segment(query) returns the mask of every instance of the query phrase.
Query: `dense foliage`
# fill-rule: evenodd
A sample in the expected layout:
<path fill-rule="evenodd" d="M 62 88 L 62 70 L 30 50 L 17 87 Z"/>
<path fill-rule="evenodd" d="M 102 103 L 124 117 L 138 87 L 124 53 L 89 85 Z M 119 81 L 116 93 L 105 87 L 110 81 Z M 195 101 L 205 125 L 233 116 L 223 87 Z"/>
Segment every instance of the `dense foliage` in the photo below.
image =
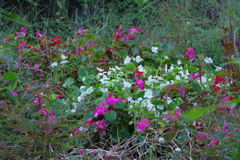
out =
<path fill-rule="evenodd" d="M 240 71 L 239 67 L 240 35 L 235 26 L 239 21 L 233 11 L 227 10 L 232 18 L 228 27 L 218 26 L 218 29 L 212 27 L 211 24 L 199 27 L 196 22 L 188 20 L 184 24 L 183 19 L 178 19 L 179 13 L 188 13 L 188 10 L 171 12 L 178 7 L 188 4 L 192 7 L 194 1 L 176 3 L 172 1 L 158 3 L 169 7 L 158 17 L 163 17 L 167 20 L 168 13 L 172 15 L 165 24 L 173 28 L 174 20 L 179 20 L 174 32 L 165 29 L 167 35 L 153 38 L 154 33 L 151 29 L 134 27 L 143 24 L 139 21 L 143 15 L 144 7 L 155 9 L 157 1 L 134 1 L 133 7 L 142 10 L 129 19 L 138 19 L 136 24 L 130 20 L 131 27 L 127 28 L 120 25 L 109 25 L 105 30 L 105 34 L 98 35 L 103 32 L 82 28 L 96 23 L 93 21 L 84 24 L 80 27 L 70 28 L 64 32 L 66 28 L 46 26 L 47 30 L 34 28 L 42 22 L 36 20 L 33 24 L 26 21 L 19 21 L 22 27 L 14 27 L 13 33 L 5 34 L 0 44 L 0 117 L 0 154 L 2 159 L 150 159 L 237 159 L 239 155 L 239 135 Z M 16 19 L 8 18 L 16 13 L 4 10 L 6 23 L 13 24 L 23 16 Z M 189 37 L 197 30 L 201 30 L 201 35 L 210 34 L 211 40 Z M 114 3 L 106 1 L 99 1 L 99 5 L 104 2 L 109 5 L 126 4 L 125 9 L 131 1 L 118 1 Z M 206 19 L 219 18 L 213 14 Z M 212 52 L 219 50 L 216 54 L 203 52 L 207 50 Z M 33 1 L 23 1 L 28 4 L 34 5 Z M 127 15 L 126 10 L 117 9 Z M 228 5 L 220 1 L 220 5 Z M 214 44 L 209 44 L 213 38 Z M 158 24 L 151 21 L 153 26 Z M 67 3 L 71 1 L 57 1 Z M 199 10 L 199 8 L 190 8 L 194 10 Z M 152 10 L 144 14 L 153 13 Z M 49 34 L 48 29 L 54 31 Z M 48 24 L 53 25 L 57 23 L 53 22 Z"/>

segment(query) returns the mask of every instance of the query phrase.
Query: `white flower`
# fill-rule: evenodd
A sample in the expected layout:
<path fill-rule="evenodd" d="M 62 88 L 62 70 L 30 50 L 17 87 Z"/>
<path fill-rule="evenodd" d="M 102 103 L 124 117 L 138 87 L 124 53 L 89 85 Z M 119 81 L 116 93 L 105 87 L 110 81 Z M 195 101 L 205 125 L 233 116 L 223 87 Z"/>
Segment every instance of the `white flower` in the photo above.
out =
<path fill-rule="evenodd" d="M 208 57 L 207 56 L 204 60 L 205 63 L 213 63 L 212 59 Z"/>
<path fill-rule="evenodd" d="M 161 110 L 165 109 L 164 108 L 163 106 L 159 106 L 158 104 L 157 108 Z"/>
<path fill-rule="evenodd" d="M 137 56 L 135 60 L 136 60 L 137 64 L 138 63 L 144 60 L 139 56 Z"/>
<path fill-rule="evenodd" d="M 180 76 L 178 75 L 174 78 L 177 80 L 181 80 Z"/>
<path fill-rule="evenodd" d="M 76 111 L 75 107 L 74 109 L 71 109 L 70 111 L 71 113 L 75 113 Z"/>
<path fill-rule="evenodd" d="M 222 68 L 223 67 L 219 67 L 217 65 L 215 70 L 218 71 L 220 71 Z"/>
<path fill-rule="evenodd" d="M 116 67 L 117 70 L 121 70 L 121 68 L 117 66 Z"/>
<path fill-rule="evenodd" d="M 79 130 L 81 132 L 89 130 L 88 129 L 84 127 L 80 127 Z"/>
<path fill-rule="evenodd" d="M 86 90 L 86 94 L 91 94 L 93 91 L 93 87 L 91 87 Z"/>
<path fill-rule="evenodd" d="M 176 148 L 175 151 L 177 152 L 181 152 L 181 149 L 180 148 Z"/>
<path fill-rule="evenodd" d="M 169 59 L 169 57 L 168 56 L 164 56 L 165 59 Z"/>
<path fill-rule="evenodd" d="M 131 59 L 128 55 L 124 61 L 124 65 L 125 65 L 129 63 L 130 63 Z"/>
<path fill-rule="evenodd" d="M 159 143 L 164 143 L 165 139 L 162 137 L 161 137 L 158 139 Z"/>
<path fill-rule="evenodd" d="M 152 47 L 151 49 L 153 53 L 158 53 L 158 47 Z"/>
<path fill-rule="evenodd" d="M 59 64 L 64 64 L 69 62 L 70 61 L 64 60 Z"/>
<path fill-rule="evenodd" d="M 104 93 L 107 92 L 108 92 L 108 88 L 100 88 L 100 91 Z"/>
<path fill-rule="evenodd" d="M 148 111 L 155 111 L 155 110 L 154 106 L 150 100 L 148 100 L 146 106 L 147 104 L 146 108 L 147 106 Z"/>
<path fill-rule="evenodd" d="M 104 84 L 108 83 L 108 80 L 111 78 L 109 78 L 105 75 L 104 74 L 101 80 L 100 78 L 101 83 Z"/>
<path fill-rule="evenodd" d="M 54 68 L 54 67 L 58 66 L 57 62 L 55 62 L 50 65 L 50 66 Z"/>
<path fill-rule="evenodd" d="M 178 60 L 177 63 L 179 65 L 181 65 L 182 64 L 180 60 Z"/>
<path fill-rule="evenodd" d="M 142 65 L 139 65 L 138 68 L 139 71 L 144 72 L 144 69 Z"/>
<path fill-rule="evenodd" d="M 207 82 L 207 78 L 205 76 L 201 76 L 202 83 L 206 83 Z"/>
<path fill-rule="evenodd" d="M 137 101 L 138 103 L 143 100 L 142 98 L 138 98 Z"/>
<path fill-rule="evenodd" d="M 82 96 L 81 94 L 78 98 L 78 102 L 81 102 L 84 98 L 83 94 Z"/>
<path fill-rule="evenodd" d="M 99 72 L 103 72 L 105 70 L 97 67 L 97 69 Z"/>
<path fill-rule="evenodd" d="M 68 57 L 63 54 L 61 56 L 62 60 L 64 60 L 68 58 Z"/>
<path fill-rule="evenodd" d="M 124 88 L 129 88 L 133 85 L 125 81 L 123 81 Z"/>
<path fill-rule="evenodd" d="M 153 97 L 152 94 L 152 90 L 148 89 L 147 89 L 144 95 L 144 98 L 149 98 L 149 99 Z"/>
<path fill-rule="evenodd" d="M 131 98 L 133 97 L 128 97 L 127 99 L 130 103 L 134 103 L 135 101 Z"/>

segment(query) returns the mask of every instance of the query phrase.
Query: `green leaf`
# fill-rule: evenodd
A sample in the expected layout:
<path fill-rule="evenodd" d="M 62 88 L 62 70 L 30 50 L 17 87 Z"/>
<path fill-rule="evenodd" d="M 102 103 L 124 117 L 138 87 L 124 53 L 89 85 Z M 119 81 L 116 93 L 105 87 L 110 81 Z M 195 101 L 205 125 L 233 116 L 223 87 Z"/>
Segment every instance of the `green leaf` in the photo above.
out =
<path fill-rule="evenodd" d="M 229 102 L 224 103 L 211 106 L 207 107 L 197 107 L 193 109 L 187 113 L 182 116 L 184 117 L 194 119 L 196 119 L 200 117 L 212 109 L 218 108 L 218 107 L 227 105 L 236 104 L 240 103 L 240 99 L 235 99 Z"/>
<path fill-rule="evenodd" d="M 86 71 L 84 67 L 80 67 L 78 71 L 79 78 L 80 77 L 87 77 L 88 76 L 88 72 Z"/>
<path fill-rule="evenodd" d="M 202 93 L 202 89 L 200 85 L 198 84 L 200 83 L 194 82 L 191 83 L 193 90 L 194 88 L 194 91 L 198 93 Z"/>
<path fill-rule="evenodd" d="M 117 104 L 114 105 L 115 107 L 120 109 L 124 109 L 124 105 L 123 101 L 118 101 Z"/>
<path fill-rule="evenodd" d="M 236 59 L 238 60 L 234 60 L 227 63 L 231 64 L 240 64 L 240 59 Z"/>
<path fill-rule="evenodd" d="M 135 0 L 135 4 L 136 2 L 138 6 L 144 5 L 143 4 L 143 0 Z"/>
<path fill-rule="evenodd" d="M 11 91 L 14 90 L 15 90 L 15 89 L 17 85 L 18 80 L 16 78 L 8 87 L 7 85 L 7 89 Z"/>
<path fill-rule="evenodd" d="M 111 122 L 114 122 L 112 121 L 116 120 L 117 115 L 115 111 L 112 110 L 108 112 L 104 115 L 105 119 Z"/>
<path fill-rule="evenodd" d="M 123 70 L 128 70 L 135 71 L 136 70 L 136 66 L 132 63 L 128 63 L 124 68 L 123 66 Z"/>
<path fill-rule="evenodd" d="M 89 34 L 85 36 L 86 41 L 87 40 L 91 40 L 95 38 L 94 34 Z"/>
<path fill-rule="evenodd" d="M 9 73 L 4 73 L 2 77 L 3 77 L 4 80 L 10 80 L 15 79 L 18 75 L 18 73 L 14 72 L 7 72 Z"/>
<path fill-rule="evenodd" d="M 187 71 L 192 72 L 196 72 L 197 71 L 197 67 L 193 66 L 190 66 L 186 68 L 189 70 Z"/>
<path fill-rule="evenodd" d="M 66 84 L 70 85 L 74 83 L 74 79 L 70 77 L 68 78 L 67 79 L 65 83 Z"/>

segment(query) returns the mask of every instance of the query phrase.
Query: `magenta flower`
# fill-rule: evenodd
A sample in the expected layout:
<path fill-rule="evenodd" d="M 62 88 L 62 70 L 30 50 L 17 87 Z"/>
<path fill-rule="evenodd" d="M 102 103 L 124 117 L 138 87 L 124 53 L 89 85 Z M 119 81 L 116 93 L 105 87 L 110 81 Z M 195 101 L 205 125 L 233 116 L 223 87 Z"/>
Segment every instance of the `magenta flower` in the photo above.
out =
<path fill-rule="evenodd" d="M 186 52 L 185 53 L 186 57 L 192 59 L 190 60 L 194 60 L 194 49 L 195 48 L 191 47 L 187 49 L 190 51 Z"/>
<path fill-rule="evenodd" d="M 80 153 L 78 154 L 82 154 L 84 151 L 81 147 L 78 152 Z"/>
<path fill-rule="evenodd" d="M 113 105 L 117 104 L 118 101 L 122 101 L 122 98 L 121 97 L 115 98 L 114 98 L 112 93 L 111 93 L 109 94 L 108 95 L 108 96 L 105 100 L 106 103 L 110 105 Z"/>
<path fill-rule="evenodd" d="M 101 103 L 100 105 L 96 107 L 96 110 L 92 113 L 94 113 L 94 117 L 96 117 L 96 118 L 100 115 L 105 115 L 108 110 L 108 107 L 105 106 L 104 103 Z"/>
<path fill-rule="evenodd" d="M 128 35 L 129 40 L 130 39 L 134 39 L 134 35 Z"/>
<path fill-rule="evenodd" d="M 129 33 L 132 34 L 133 34 L 138 30 L 133 27 L 129 29 Z"/>
<path fill-rule="evenodd" d="M 104 124 L 106 123 L 105 119 L 103 119 L 100 121 L 95 122 L 95 125 L 99 128 L 97 129 L 104 130 L 106 129 L 106 126 Z"/>
<path fill-rule="evenodd" d="M 92 119 L 90 119 L 85 122 L 89 125 L 90 125 L 95 121 Z"/>
<path fill-rule="evenodd" d="M 8 42 L 9 40 L 8 36 L 7 38 L 6 36 L 4 39 L 5 42 Z"/>
<path fill-rule="evenodd" d="M 201 134 L 198 134 L 197 138 L 196 136 L 197 139 L 202 141 L 206 140 L 206 138 L 207 134 L 203 133 L 199 133 Z"/>
<path fill-rule="evenodd" d="M 16 49 L 25 49 L 26 43 L 24 40 L 20 40 L 19 43 L 20 46 L 16 46 Z"/>
<path fill-rule="evenodd" d="M 86 33 L 86 31 L 81 29 L 82 28 L 78 28 L 77 35 L 81 35 L 82 33 Z"/>
<path fill-rule="evenodd" d="M 38 64 L 34 64 L 34 68 L 38 70 L 40 67 L 40 65 Z"/>
<path fill-rule="evenodd" d="M 190 78 L 197 78 L 195 79 L 200 78 L 200 75 L 197 75 L 193 73 L 190 73 Z"/>
<path fill-rule="evenodd" d="M 145 88 L 143 84 L 145 83 L 144 80 L 140 79 L 136 79 L 136 81 L 135 81 L 138 86 L 140 89 L 140 90 L 144 90 L 144 88 Z"/>
<path fill-rule="evenodd" d="M 123 36 L 124 40 L 127 40 L 129 38 L 128 35 L 123 35 L 122 38 Z"/>
<path fill-rule="evenodd" d="M 18 95 L 16 91 L 10 91 L 10 92 L 14 97 L 18 97 Z"/>
<path fill-rule="evenodd" d="M 230 131 L 228 130 L 230 129 L 225 129 L 228 127 L 228 123 L 226 123 L 222 126 L 222 130 L 226 132 Z"/>
<path fill-rule="evenodd" d="M 50 119 L 52 119 L 56 118 L 56 117 L 53 112 L 52 112 L 48 115 Z"/>
<path fill-rule="evenodd" d="M 214 138 L 215 137 L 212 137 L 210 143 L 206 146 L 210 146 L 217 145 L 219 144 L 219 140 Z"/>
<path fill-rule="evenodd" d="M 179 113 L 181 112 L 180 108 L 177 108 L 177 109 L 173 111 L 173 115 L 178 116 L 176 117 L 181 118 L 183 116 Z"/>
<path fill-rule="evenodd" d="M 44 116 L 48 116 L 48 110 L 47 112 L 46 108 L 41 108 L 37 111 L 40 113 Z"/>
<path fill-rule="evenodd" d="M 148 127 L 151 123 L 149 119 L 141 119 L 139 120 L 141 121 L 136 123 L 137 131 L 142 131 L 146 128 L 144 127 Z"/>

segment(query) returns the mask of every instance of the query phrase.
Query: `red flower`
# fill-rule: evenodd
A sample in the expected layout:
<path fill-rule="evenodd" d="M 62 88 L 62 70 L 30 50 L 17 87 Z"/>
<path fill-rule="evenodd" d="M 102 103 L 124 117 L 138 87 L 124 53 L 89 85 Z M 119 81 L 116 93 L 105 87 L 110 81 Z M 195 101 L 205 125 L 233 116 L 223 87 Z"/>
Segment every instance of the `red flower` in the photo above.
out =
<path fill-rule="evenodd" d="M 211 85 L 210 87 L 216 92 L 222 88 L 215 85 Z"/>
<path fill-rule="evenodd" d="M 215 84 L 219 84 L 219 83 L 223 82 L 223 77 L 221 77 L 218 75 L 216 75 L 215 79 L 213 79 Z"/>

